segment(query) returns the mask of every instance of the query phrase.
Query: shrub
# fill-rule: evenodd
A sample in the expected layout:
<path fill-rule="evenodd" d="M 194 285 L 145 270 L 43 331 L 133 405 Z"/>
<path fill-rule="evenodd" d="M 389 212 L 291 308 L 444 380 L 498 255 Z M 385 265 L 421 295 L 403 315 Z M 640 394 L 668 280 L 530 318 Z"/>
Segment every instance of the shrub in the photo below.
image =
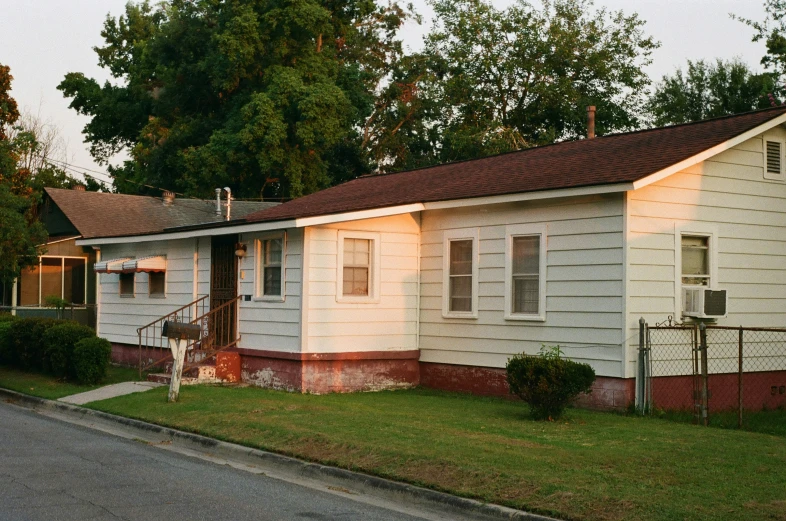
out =
<path fill-rule="evenodd" d="M 61 320 L 36 317 L 21 318 L 12 322 L 10 331 L 11 341 L 11 365 L 15 365 L 24 370 L 34 370 L 39 371 L 43 370 L 44 348 L 44 334 L 50 328 L 64 322 Z"/>
<path fill-rule="evenodd" d="M 43 367 L 44 371 L 60 377 L 75 378 L 74 366 L 72 358 L 75 344 L 82 339 L 96 336 L 94 330 L 87 326 L 74 322 L 66 322 L 51 327 L 44 334 L 44 354 Z"/>
<path fill-rule="evenodd" d="M 0 320 L 0 364 L 5 365 L 11 365 L 11 337 L 10 333 L 11 325 L 11 321 L 4 321 Z"/>
<path fill-rule="evenodd" d="M 111 343 L 105 339 L 96 337 L 91 337 L 80 340 L 76 343 L 73 354 L 73 361 L 76 379 L 79 384 L 95 384 L 105 377 L 110 362 L 111 354 Z"/>
<path fill-rule="evenodd" d="M 595 378 L 594 370 L 587 364 L 574 362 L 561 357 L 561 352 L 558 346 L 548 348 L 544 345 L 538 357 L 524 354 L 513 356 L 506 365 L 507 377 L 511 393 L 518 395 L 521 399 L 530 405 L 531 414 L 534 419 L 538 420 L 559 418 L 571 401 L 581 393 L 589 393 Z"/>
<path fill-rule="evenodd" d="M 17 319 L 18 318 L 10 313 L 4 312 L 0 312 L 0 323 L 4 323 L 13 321 Z"/>

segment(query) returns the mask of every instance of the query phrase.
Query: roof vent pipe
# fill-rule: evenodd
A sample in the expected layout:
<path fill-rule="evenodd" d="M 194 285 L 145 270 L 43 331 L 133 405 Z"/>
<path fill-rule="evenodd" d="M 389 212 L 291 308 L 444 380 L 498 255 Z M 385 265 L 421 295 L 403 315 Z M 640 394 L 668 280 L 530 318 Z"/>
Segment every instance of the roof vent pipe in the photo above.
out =
<path fill-rule="evenodd" d="M 175 193 L 171 191 L 167 190 L 164 190 L 162 195 L 162 199 L 164 206 L 170 206 L 174 204 L 175 197 Z"/>
<path fill-rule="evenodd" d="M 228 187 L 224 187 L 224 191 L 226 192 L 226 205 L 227 209 L 226 218 L 227 221 L 231 220 L 231 206 L 232 196 L 231 189 Z"/>
<path fill-rule="evenodd" d="M 216 199 L 216 210 L 215 214 L 218 218 L 222 216 L 221 203 L 221 188 L 217 188 L 215 189 Z"/>
<path fill-rule="evenodd" d="M 596 106 L 587 106 L 587 138 L 591 139 L 595 138 L 595 120 Z"/>

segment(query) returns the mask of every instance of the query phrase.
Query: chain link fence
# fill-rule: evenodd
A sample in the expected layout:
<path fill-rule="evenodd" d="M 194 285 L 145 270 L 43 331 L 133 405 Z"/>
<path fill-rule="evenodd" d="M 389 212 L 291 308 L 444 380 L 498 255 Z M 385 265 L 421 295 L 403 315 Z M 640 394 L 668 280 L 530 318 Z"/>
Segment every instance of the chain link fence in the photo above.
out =
<path fill-rule="evenodd" d="M 649 326 L 642 322 L 640 342 L 637 400 L 640 410 L 692 421 L 704 425 L 745 428 L 767 432 L 786 434 L 786 329 L 730 327 L 703 325 Z"/>

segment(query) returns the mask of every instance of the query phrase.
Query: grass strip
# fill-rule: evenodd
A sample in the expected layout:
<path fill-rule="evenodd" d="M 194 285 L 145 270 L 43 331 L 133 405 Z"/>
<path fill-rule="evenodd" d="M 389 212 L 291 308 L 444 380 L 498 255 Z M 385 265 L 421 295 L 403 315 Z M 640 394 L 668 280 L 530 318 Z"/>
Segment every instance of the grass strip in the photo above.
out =
<path fill-rule="evenodd" d="M 139 381 L 138 369 L 113 366 L 109 367 L 105 379 L 98 385 L 81 385 L 48 375 L 26 372 L 16 369 L 0 366 L 0 387 L 12 390 L 30 395 L 53 400 L 91 390 L 107 385 L 129 381 Z"/>
<path fill-rule="evenodd" d="M 526 408 L 521 402 L 420 389 L 390 392 L 322 395 L 303 395 L 246 387 L 195 386 L 182 389 L 180 403 L 167 404 L 165 388 L 91 403 L 92 408 L 309 460 L 374 474 L 460 495 L 572 520 L 786 520 L 786 438 L 764 434 L 707 428 L 654 419 L 571 409 L 562 422 L 533 422 L 526 417 Z"/>

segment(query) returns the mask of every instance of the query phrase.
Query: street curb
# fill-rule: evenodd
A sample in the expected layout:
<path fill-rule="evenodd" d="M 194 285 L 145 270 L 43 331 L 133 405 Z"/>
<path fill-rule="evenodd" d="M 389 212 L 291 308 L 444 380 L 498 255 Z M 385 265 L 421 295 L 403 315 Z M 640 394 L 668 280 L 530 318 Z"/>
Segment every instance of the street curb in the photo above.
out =
<path fill-rule="evenodd" d="M 53 411 L 76 418 L 100 423 L 120 425 L 128 429 L 164 437 L 174 445 L 214 456 L 218 455 L 251 465 L 272 467 L 303 478 L 316 479 L 337 486 L 346 485 L 365 492 L 370 492 L 425 505 L 436 506 L 446 509 L 459 511 L 463 514 L 477 515 L 489 520 L 544 521 L 559 521 L 554 518 L 538 515 L 494 504 L 486 503 L 412 485 L 335 467 L 306 462 L 298 459 L 222 441 L 199 435 L 61 402 L 44 399 L 0 388 L 0 396 L 4 401 L 31 409 Z"/>

